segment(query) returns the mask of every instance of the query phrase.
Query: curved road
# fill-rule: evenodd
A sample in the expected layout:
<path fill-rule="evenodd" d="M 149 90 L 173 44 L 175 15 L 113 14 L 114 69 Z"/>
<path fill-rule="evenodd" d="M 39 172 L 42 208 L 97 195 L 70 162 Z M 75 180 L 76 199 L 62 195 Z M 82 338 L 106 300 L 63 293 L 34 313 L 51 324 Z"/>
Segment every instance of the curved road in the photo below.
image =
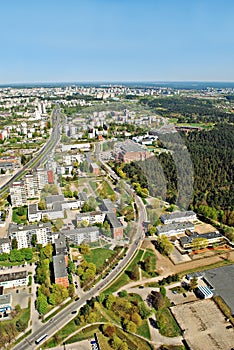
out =
<path fill-rule="evenodd" d="M 130 245 L 125 257 L 121 260 L 115 268 L 102 280 L 96 284 L 96 286 L 91 289 L 84 295 L 78 300 L 73 302 L 42 326 L 36 331 L 35 331 L 12 349 L 17 350 L 31 350 L 35 349 L 40 346 L 35 344 L 35 340 L 44 334 L 48 334 L 47 339 L 51 337 L 55 333 L 74 318 L 73 312 L 76 312 L 82 306 L 91 298 L 98 295 L 100 291 L 107 287 L 127 265 L 133 256 L 136 251 L 140 246 L 143 238 L 143 234 L 142 225 L 145 220 L 146 222 L 146 212 L 145 207 L 141 199 L 134 192 L 128 184 L 128 191 L 131 191 L 135 198 L 136 203 L 138 207 L 138 224 L 134 238 L 134 241 Z M 117 175 L 110 169 L 108 169 L 112 174 L 114 176 L 119 179 Z M 45 338 L 44 342 L 47 340 Z M 42 341 L 40 344 L 44 343 Z"/>

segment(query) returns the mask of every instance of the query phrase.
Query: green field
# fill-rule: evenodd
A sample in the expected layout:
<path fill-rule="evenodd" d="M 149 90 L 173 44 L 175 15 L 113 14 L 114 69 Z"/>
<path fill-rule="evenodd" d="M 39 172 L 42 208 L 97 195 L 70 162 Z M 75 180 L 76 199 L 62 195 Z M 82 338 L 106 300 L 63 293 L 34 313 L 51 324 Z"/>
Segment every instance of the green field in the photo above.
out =
<path fill-rule="evenodd" d="M 147 271 L 142 271 L 142 276 L 147 278 L 149 277 L 153 277 L 154 273 L 156 277 L 156 271 L 155 273 L 156 267 L 156 258 L 155 254 L 151 249 L 147 249 L 144 254 L 142 258 L 142 262 L 143 261 L 148 257 L 151 257 L 152 259 L 153 271 L 155 272 L 149 273 L 145 272 Z"/>
<path fill-rule="evenodd" d="M 174 337 L 179 336 L 181 335 L 181 331 L 176 321 L 168 308 L 165 308 L 158 310 L 156 313 L 157 326 L 158 326 L 160 334 L 161 334 L 167 337 Z"/>
<path fill-rule="evenodd" d="M 12 221 L 18 224 L 23 224 L 27 223 L 27 207 L 23 207 L 23 214 L 21 215 L 19 215 L 19 208 L 13 208 L 12 213 Z"/>
<path fill-rule="evenodd" d="M 105 294 L 109 294 L 113 293 L 131 281 L 130 277 L 129 277 L 128 273 L 132 271 L 133 267 L 137 264 L 138 264 L 141 259 L 142 255 L 143 257 L 144 252 L 143 250 L 139 250 L 136 255 L 135 257 L 129 265 L 126 270 L 126 272 L 121 273 L 119 277 L 104 291 Z"/>
<path fill-rule="evenodd" d="M 90 254 L 89 255 L 85 255 L 85 260 L 88 262 L 90 262 L 95 264 L 97 268 L 103 265 L 106 260 L 107 259 L 111 256 L 112 256 L 114 252 L 111 250 L 103 248 L 96 248 L 92 249 Z"/>

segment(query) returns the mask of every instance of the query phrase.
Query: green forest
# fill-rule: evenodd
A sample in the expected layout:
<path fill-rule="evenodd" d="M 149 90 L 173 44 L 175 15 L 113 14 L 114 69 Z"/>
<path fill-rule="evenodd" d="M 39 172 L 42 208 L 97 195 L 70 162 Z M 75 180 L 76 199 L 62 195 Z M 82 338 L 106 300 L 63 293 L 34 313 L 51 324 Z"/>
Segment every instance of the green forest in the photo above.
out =
<path fill-rule="evenodd" d="M 229 124 L 221 124 L 208 131 L 205 130 L 192 132 L 188 134 L 182 134 L 192 161 L 194 174 L 193 195 L 191 206 L 199 212 L 215 220 L 218 220 L 230 226 L 234 225 L 234 187 L 233 183 L 234 177 L 234 150 L 233 146 L 234 142 L 234 126 Z M 177 194 L 177 170 L 171 154 L 164 153 L 158 156 L 158 159 L 163 168 L 164 174 L 167 180 L 167 200 L 173 203 Z"/>
<path fill-rule="evenodd" d="M 217 220 L 229 226 L 234 226 L 234 187 L 233 183 L 234 177 L 234 126 L 230 124 L 221 124 L 208 131 L 206 130 L 192 132 L 188 134 L 174 134 L 173 138 L 168 136 L 164 136 L 164 140 L 167 147 L 174 152 L 163 153 L 141 162 L 126 164 L 121 169 L 132 182 L 138 182 L 141 187 L 148 188 L 151 195 L 160 197 L 172 204 L 179 204 L 180 207 L 187 207 L 188 205 L 199 213 L 214 220 Z M 192 190 L 191 189 L 191 184 L 186 183 L 186 176 L 194 179 Z M 191 160 L 190 162 L 184 151 L 184 143 L 187 147 L 188 153 Z M 179 141 L 182 136 L 183 142 Z M 192 170 L 188 168 L 192 166 Z"/>
<path fill-rule="evenodd" d="M 139 101 L 140 104 L 151 108 L 160 115 L 164 117 L 171 117 L 176 116 L 178 123 L 201 123 L 199 122 L 207 123 L 211 122 L 212 123 L 222 122 L 224 121 L 232 123 L 234 122 L 234 114 L 225 111 L 220 108 L 220 103 L 213 101 L 205 99 L 199 99 L 192 97 L 173 96 L 173 97 L 162 98 L 163 97 L 155 99 L 147 97 L 141 98 Z M 227 95 L 226 99 L 228 102 L 231 98 Z"/>

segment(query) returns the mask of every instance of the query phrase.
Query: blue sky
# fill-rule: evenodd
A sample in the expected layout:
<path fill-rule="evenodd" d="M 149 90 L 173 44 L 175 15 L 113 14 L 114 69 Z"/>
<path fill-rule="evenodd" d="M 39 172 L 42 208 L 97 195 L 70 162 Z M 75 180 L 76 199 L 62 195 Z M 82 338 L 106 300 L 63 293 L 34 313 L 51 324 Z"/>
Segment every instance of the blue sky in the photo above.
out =
<path fill-rule="evenodd" d="M 98 81 L 234 81 L 234 23 L 233 19 L 234 5 L 234 0 L 92 0 L 10 0 L 1 2 L 0 7 L 0 84 L 8 83 Z"/>

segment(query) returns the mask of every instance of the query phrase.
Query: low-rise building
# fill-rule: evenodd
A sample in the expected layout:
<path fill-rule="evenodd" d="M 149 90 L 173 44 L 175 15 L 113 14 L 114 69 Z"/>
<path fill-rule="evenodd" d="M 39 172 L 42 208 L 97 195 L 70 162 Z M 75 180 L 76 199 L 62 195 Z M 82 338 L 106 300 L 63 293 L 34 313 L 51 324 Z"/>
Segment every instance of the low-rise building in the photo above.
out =
<path fill-rule="evenodd" d="M 145 160 L 153 156 L 153 153 L 149 152 L 146 147 L 141 146 L 131 140 L 127 140 L 119 144 L 119 149 L 117 149 L 116 154 L 116 160 L 129 163 L 132 161 L 138 161 Z"/>
<path fill-rule="evenodd" d="M 62 144 L 62 152 L 66 152 L 74 150 L 87 151 L 89 151 L 91 146 L 90 147 L 90 143 L 78 143 L 80 144 L 76 144 L 68 145 Z"/>
<path fill-rule="evenodd" d="M 112 234 L 112 237 L 115 239 L 122 239 L 123 237 L 123 226 L 118 219 L 114 213 L 108 212 L 106 216 L 106 219 L 110 225 Z"/>
<path fill-rule="evenodd" d="M 92 162 L 92 163 L 89 164 L 89 169 L 92 174 L 98 176 L 100 175 L 100 169 L 97 164 Z"/>
<path fill-rule="evenodd" d="M 181 246 L 185 249 L 189 249 L 193 247 L 193 243 L 194 239 L 199 238 L 203 239 L 207 239 L 208 245 L 213 245 L 213 244 L 222 242 L 226 239 L 225 238 L 219 231 L 214 231 L 216 232 L 211 232 L 202 234 L 198 234 L 197 232 L 192 233 L 189 235 L 184 236 L 180 238 L 180 242 Z"/>
<path fill-rule="evenodd" d="M 2 294 L 4 295 L 0 295 L 0 316 L 2 317 L 6 316 L 11 313 L 12 309 L 12 298 L 11 294 Z"/>
<path fill-rule="evenodd" d="M 40 221 L 42 217 L 42 213 L 38 208 L 38 204 L 29 204 L 28 207 L 28 220 L 31 224 L 31 222 L 36 222 Z"/>
<path fill-rule="evenodd" d="M 54 203 L 59 202 L 63 202 L 64 200 L 64 196 L 62 195 L 52 195 L 48 196 L 45 198 L 46 206 L 47 209 L 52 209 Z"/>
<path fill-rule="evenodd" d="M 76 221 L 78 226 L 82 221 L 84 221 L 88 222 L 89 225 L 92 225 L 96 223 L 100 223 L 103 224 L 105 217 L 106 213 L 102 213 L 101 211 L 95 211 L 91 212 L 81 213 L 76 215 Z"/>
<path fill-rule="evenodd" d="M 42 214 L 42 219 L 44 218 L 48 218 L 50 220 L 55 220 L 61 218 L 61 219 L 64 218 L 64 211 L 61 203 L 60 202 L 54 202 L 51 209 L 42 210 L 41 212 Z"/>
<path fill-rule="evenodd" d="M 62 254 L 58 254 L 60 255 L 53 256 L 53 261 L 54 279 L 55 283 L 58 284 L 62 285 L 67 288 L 68 288 L 69 284 L 67 271 L 66 266 L 65 256 Z"/>
<path fill-rule="evenodd" d="M 203 299 L 208 299 L 213 297 L 213 293 L 209 287 L 207 286 L 205 286 L 199 285 L 196 290 L 196 294 Z"/>
<path fill-rule="evenodd" d="M 194 225 L 190 222 L 184 222 L 180 223 L 174 223 L 165 225 L 161 225 L 157 226 L 157 235 L 161 235 L 163 234 L 167 236 L 171 236 L 180 234 L 184 234 L 186 229 L 187 230 L 194 231 Z"/>
<path fill-rule="evenodd" d="M 184 211 L 186 212 L 176 211 L 178 212 L 173 212 L 169 214 L 165 214 L 161 215 L 160 220 L 161 220 L 163 224 L 170 224 L 176 222 L 181 222 L 192 221 L 196 220 L 196 213 L 192 211 Z"/>
<path fill-rule="evenodd" d="M 2 273 L 0 275 L 0 286 L 2 286 L 5 288 L 13 288 L 23 286 L 27 286 L 28 284 L 28 272 L 26 271 L 18 271 L 20 272 Z"/>
<path fill-rule="evenodd" d="M 13 156 L 7 156 L 5 157 L 0 157 L 0 170 L 13 170 L 20 167 L 20 159 Z"/>

